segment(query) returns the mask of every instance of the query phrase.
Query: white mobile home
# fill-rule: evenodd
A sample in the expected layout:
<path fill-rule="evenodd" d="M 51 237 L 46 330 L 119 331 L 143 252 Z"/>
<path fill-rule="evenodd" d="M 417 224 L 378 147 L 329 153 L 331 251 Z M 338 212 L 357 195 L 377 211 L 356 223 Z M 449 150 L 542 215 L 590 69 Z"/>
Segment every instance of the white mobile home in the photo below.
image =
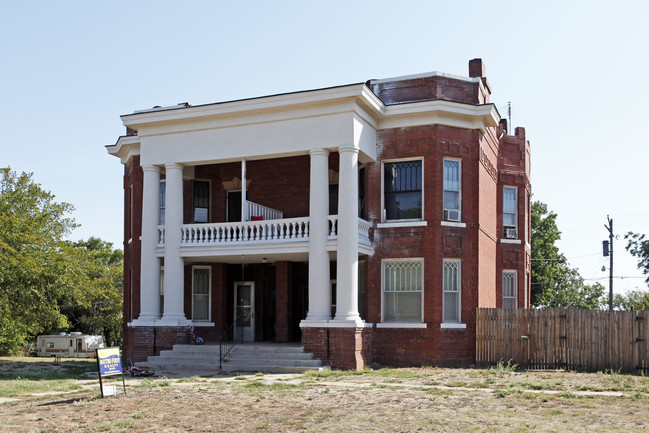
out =
<path fill-rule="evenodd" d="M 37 337 L 38 356 L 56 356 L 81 358 L 86 357 L 94 357 L 95 353 L 95 349 L 104 347 L 103 337 L 95 335 L 86 335 L 79 332 L 68 333 L 62 332 L 56 335 L 42 335 Z"/>

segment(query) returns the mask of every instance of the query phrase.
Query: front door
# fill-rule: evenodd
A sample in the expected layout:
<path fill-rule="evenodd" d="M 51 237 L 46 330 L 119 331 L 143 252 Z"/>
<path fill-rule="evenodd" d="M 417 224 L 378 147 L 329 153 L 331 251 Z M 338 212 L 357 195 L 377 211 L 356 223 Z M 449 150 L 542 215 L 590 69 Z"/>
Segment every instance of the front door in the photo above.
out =
<path fill-rule="evenodd" d="M 241 222 L 241 209 L 242 191 L 227 191 L 227 201 L 226 205 L 227 213 L 226 217 L 227 222 Z"/>
<path fill-rule="evenodd" d="M 235 332 L 237 333 L 243 331 L 243 342 L 254 342 L 254 282 L 235 282 L 235 294 L 234 298 L 235 302 L 234 308 L 235 316 Z"/>

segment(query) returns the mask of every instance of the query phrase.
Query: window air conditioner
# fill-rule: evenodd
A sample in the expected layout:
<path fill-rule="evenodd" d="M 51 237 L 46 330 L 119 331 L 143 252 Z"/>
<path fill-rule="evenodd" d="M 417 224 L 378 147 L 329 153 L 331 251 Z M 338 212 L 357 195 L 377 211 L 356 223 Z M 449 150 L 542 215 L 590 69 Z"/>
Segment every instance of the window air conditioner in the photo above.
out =
<path fill-rule="evenodd" d="M 510 239 L 517 239 L 518 237 L 517 229 L 513 228 L 509 228 L 505 229 L 505 238 Z"/>
<path fill-rule="evenodd" d="M 447 221 L 460 221 L 460 214 L 459 210 L 449 210 L 445 209 L 444 212 L 444 220 Z"/>

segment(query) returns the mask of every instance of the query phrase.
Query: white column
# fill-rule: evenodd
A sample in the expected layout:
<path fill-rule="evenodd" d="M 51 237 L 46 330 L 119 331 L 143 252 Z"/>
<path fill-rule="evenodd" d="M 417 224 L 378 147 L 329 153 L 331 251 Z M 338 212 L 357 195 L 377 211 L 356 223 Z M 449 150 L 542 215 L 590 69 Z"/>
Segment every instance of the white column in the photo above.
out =
<path fill-rule="evenodd" d="M 250 220 L 247 214 L 248 207 L 247 204 L 247 184 L 246 177 L 247 179 L 246 167 L 246 160 L 242 160 L 242 164 L 241 169 L 242 173 L 241 177 L 242 181 L 241 190 L 241 220 L 242 222 Z"/>
<path fill-rule="evenodd" d="M 166 164 L 165 229 L 164 274 L 165 284 L 164 313 L 162 319 L 156 324 L 166 326 L 180 326 L 190 324 L 184 314 L 184 263 L 179 254 L 181 239 L 181 227 L 183 220 L 183 179 L 182 174 L 183 166 L 179 164 Z"/>
<path fill-rule="evenodd" d="M 310 151 L 310 207 L 309 230 L 309 274 L 308 285 L 309 295 L 308 314 L 305 322 L 312 325 L 316 322 L 326 322 L 331 319 L 330 265 L 329 256 L 326 245 L 329 231 L 328 215 L 329 211 L 328 150 L 320 149 Z"/>
<path fill-rule="evenodd" d="M 160 264 L 156 254 L 156 248 L 158 241 L 160 168 L 152 165 L 142 166 L 143 172 L 142 221 L 141 245 L 140 290 L 140 316 L 132 322 L 131 326 L 152 326 L 155 320 L 160 319 Z"/>
<path fill-rule="evenodd" d="M 351 326 L 364 326 L 358 312 L 358 245 L 359 239 L 358 224 L 358 148 L 351 145 L 339 146 L 339 189 L 337 255 L 337 309 L 334 321 L 347 324 Z"/>

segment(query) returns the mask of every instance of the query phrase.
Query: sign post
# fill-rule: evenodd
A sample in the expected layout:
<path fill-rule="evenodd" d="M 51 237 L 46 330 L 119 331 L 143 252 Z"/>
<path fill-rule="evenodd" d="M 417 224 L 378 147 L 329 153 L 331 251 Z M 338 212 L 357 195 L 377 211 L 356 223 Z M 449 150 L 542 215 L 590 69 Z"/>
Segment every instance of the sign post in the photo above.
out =
<path fill-rule="evenodd" d="M 119 347 L 109 347 L 111 348 L 96 349 L 96 354 L 98 369 L 99 380 L 102 398 L 112 395 L 115 395 L 115 388 L 114 384 L 109 392 L 105 393 L 102 378 L 111 376 L 120 375 L 122 376 L 123 390 L 126 395 L 125 384 L 121 362 L 121 355 Z"/>

